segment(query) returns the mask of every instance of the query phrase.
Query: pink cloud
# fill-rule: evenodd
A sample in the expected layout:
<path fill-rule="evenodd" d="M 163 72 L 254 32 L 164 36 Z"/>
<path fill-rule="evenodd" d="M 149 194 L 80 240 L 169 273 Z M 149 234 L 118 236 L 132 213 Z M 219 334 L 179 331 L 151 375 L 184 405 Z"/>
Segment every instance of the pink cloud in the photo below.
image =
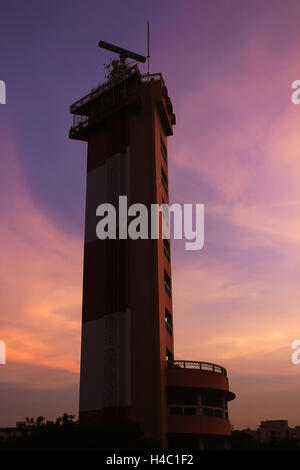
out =
<path fill-rule="evenodd" d="M 10 380 L 17 381 L 22 375 L 22 364 L 48 367 L 78 373 L 79 367 L 80 326 L 81 315 L 82 241 L 78 236 L 65 232 L 34 204 L 26 184 L 22 179 L 17 162 L 17 157 L 11 142 L 6 146 L 5 157 L 9 163 L 5 176 L 10 188 L 5 207 L 1 208 L 3 223 L 0 235 L 0 243 L 3 248 L 0 253 L 0 279 L 1 339 L 5 341 L 7 346 L 7 364 L 2 371 L 2 381 Z M 14 367 L 14 375 L 10 375 L 10 366 L 13 362 L 20 367 Z M 43 386 L 48 387 L 47 372 L 43 376 Z M 53 387 L 53 376 L 50 381 Z"/>

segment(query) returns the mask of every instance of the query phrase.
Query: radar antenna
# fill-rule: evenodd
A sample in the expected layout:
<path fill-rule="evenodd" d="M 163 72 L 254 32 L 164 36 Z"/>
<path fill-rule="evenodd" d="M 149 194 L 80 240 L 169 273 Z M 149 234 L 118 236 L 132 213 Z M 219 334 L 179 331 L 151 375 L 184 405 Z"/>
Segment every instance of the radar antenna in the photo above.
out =
<path fill-rule="evenodd" d="M 123 62 L 128 58 L 132 59 L 139 62 L 145 63 L 147 59 L 147 57 L 141 55 L 114 45 L 101 40 L 100 40 L 98 44 L 98 46 L 102 48 L 118 54 L 119 54 L 120 60 L 122 62 Z"/>
<path fill-rule="evenodd" d="M 119 59 L 115 59 L 110 61 L 109 65 L 104 65 L 108 72 L 106 77 L 110 83 L 115 82 L 115 83 L 128 76 L 130 69 L 129 65 L 126 61 L 126 59 L 131 59 L 136 62 L 144 63 L 148 60 L 148 78 L 149 76 L 149 59 L 150 55 L 149 52 L 150 48 L 149 43 L 149 24 L 147 21 L 148 52 L 147 57 L 136 53 L 132 51 L 128 50 L 104 41 L 100 40 L 98 44 L 99 47 L 112 52 L 119 54 Z"/>

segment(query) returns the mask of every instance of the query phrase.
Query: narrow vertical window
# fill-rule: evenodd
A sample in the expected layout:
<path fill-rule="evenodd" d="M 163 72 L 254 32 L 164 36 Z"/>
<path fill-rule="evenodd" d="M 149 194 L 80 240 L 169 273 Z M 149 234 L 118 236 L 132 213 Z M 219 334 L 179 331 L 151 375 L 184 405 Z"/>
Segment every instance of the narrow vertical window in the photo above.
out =
<path fill-rule="evenodd" d="M 166 307 L 165 309 L 165 315 L 166 329 L 168 333 L 172 336 L 173 325 L 172 320 L 172 316 L 168 309 Z"/>
<path fill-rule="evenodd" d="M 164 170 L 162 166 L 161 169 L 161 178 L 162 184 L 166 192 L 167 195 L 168 193 L 168 179 Z"/>
<path fill-rule="evenodd" d="M 166 270 L 164 268 L 164 283 L 166 292 L 169 297 L 170 299 L 171 297 L 171 279 Z"/>
<path fill-rule="evenodd" d="M 161 135 L 160 136 L 161 152 L 164 159 L 167 164 L 167 150 L 163 139 Z"/>

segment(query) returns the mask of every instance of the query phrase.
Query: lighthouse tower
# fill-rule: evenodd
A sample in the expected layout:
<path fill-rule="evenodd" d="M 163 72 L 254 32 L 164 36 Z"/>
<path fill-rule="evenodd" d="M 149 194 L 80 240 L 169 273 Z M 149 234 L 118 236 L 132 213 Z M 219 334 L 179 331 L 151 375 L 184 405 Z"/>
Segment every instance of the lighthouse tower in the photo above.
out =
<path fill-rule="evenodd" d="M 101 203 L 111 203 L 118 209 L 119 195 L 127 196 L 128 205 L 140 202 L 150 209 L 151 204 L 169 204 L 168 163 L 167 138 L 172 135 L 176 120 L 166 84 L 161 74 L 141 74 L 137 63 L 128 64 L 128 59 L 144 63 L 147 58 L 101 41 L 99 46 L 119 54 L 120 59 L 114 60 L 105 82 L 71 105 L 73 124 L 70 130 L 70 138 L 87 142 L 87 173 L 83 284 L 81 364 L 79 418 L 81 423 L 96 423 L 106 420 L 117 422 L 125 419 L 138 422 L 146 436 L 158 439 L 163 447 L 209 447 L 212 437 L 215 446 L 227 448 L 231 425 L 228 420 L 227 401 L 235 397 L 228 389 L 226 370 L 213 364 L 185 361 L 174 361 L 174 353 L 170 240 L 162 234 L 158 239 L 97 239 L 96 226 L 99 221 L 95 211 Z M 165 223 L 169 224 L 168 213 L 162 213 Z"/>

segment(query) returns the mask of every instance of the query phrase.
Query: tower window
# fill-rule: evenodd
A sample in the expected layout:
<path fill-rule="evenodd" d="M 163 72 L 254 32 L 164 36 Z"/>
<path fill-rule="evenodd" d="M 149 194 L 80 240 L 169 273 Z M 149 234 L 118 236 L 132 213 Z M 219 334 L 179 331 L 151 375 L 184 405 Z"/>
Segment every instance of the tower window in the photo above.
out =
<path fill-rule="evenodd" d="M 168 193 L 168 180 L 165 172 L 162 166 L 161 168 L 161 178 L 162 184 L 166 192 L 167 195 Z"/>
<path fill-rule="evenodd" d="M 166 270 L 164 268 L 164 281 L 165 289 L 169 297 L 170 299 L 171 297 L 171 279 Z"/>
<path fill-rule="evenodd" d="M 183 409 L 184 411 L 184 415 L 187 416 L 195 416 L 197 414 L 197 410 L 196 407 L 188 407 Z"/>
<path fill-rule="evenodd" d="M 166 163 L 167 163 L 167 150 L 163 139 L 161 135 L 160 136 L 161 152 Z"/>
<path fill-rule="evenodd" d="M 204 406 L 213 407 L 223 408 L 223 402 L 222 393 L 221 393 L 217 391 L 209 390 L 211 391 L 204 391 L 204 389 L 201 393 L 201 401 Z"/>
<path fill-rule="evenodd" d="M 173 361 L 174 359 L 172 352 L 167 348 L 166 349 L 166 360 L 169 361 Z"/>
<path fill-rule="evenodd" d="M 178 416 L 182 415 L 183 411 L 183 408 L 181 407 L 177 407 L 173 406 L 169 408 L 169 415 L 172 416 Z"/>
<path fill-rule="evenodd" d="M 170 312 L 169 312 L 167 308 L 165 308 L 165 315 L 166 329 L 171 336 L 172 336 L 172 331 L 173 327 L 172 320 L 172 316 Z"/>
<path fill-rule="evenodd" d="M 184 389 L 186 388 L 171 388 L 167 390 L 167 404 L 170 405 L 175 405 L 182 406 L 186 405 L 189 406 L 196 405 L 198 404 L 197 399 L 198 392 L 194 389 L 190 388 Z"/>
<path fill-rule="evenodd" d="M 164 253 L 168 261 L 170 261 L 170 244 L 168 239 L 167 238 L 163 238 Z"/>

